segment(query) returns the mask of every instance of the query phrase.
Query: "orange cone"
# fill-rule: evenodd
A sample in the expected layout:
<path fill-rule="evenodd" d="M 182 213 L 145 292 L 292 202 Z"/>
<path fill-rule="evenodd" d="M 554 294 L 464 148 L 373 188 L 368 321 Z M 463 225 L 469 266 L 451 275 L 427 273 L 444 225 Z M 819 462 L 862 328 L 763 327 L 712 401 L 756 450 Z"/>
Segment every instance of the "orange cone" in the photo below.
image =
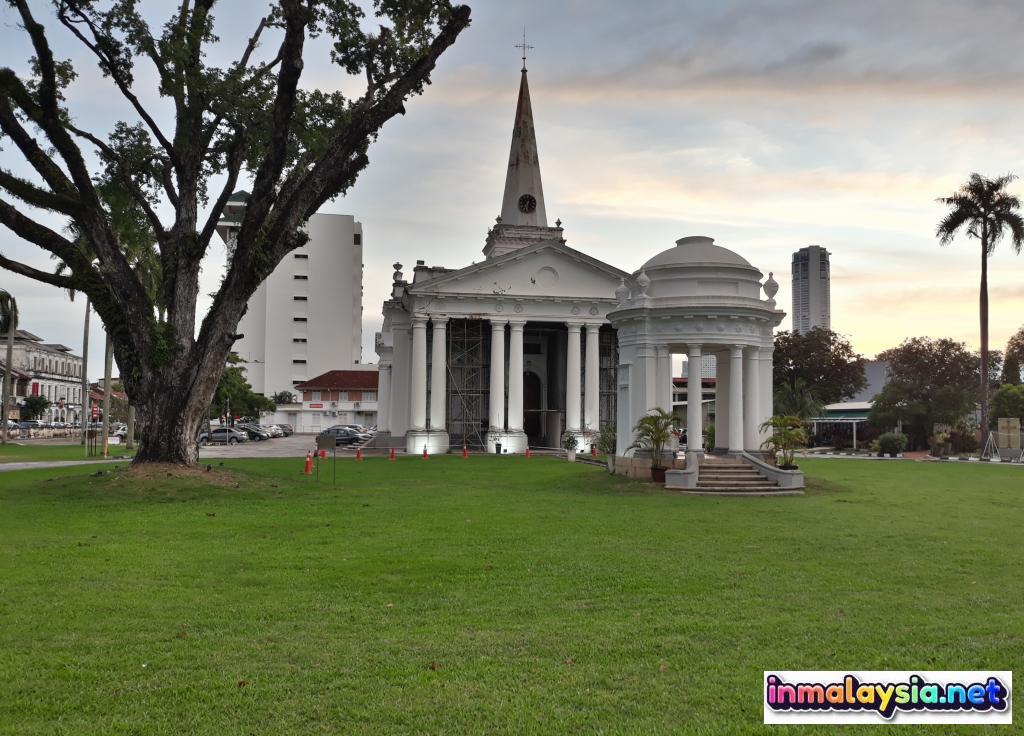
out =
<path fill-rule="evenodd" d="M 525 451 L 525 459 L 530 459 L 531 455 L 531 452 L 529 447 L 527 447 Z"/>
<path fill-rule="evenodd" d="M 356 461 L 362 461 L 363 457 L 362 453 L 361 448 L 357 448 L 356 456 L 355 457 Z"/>
<path fill-rule="evenodd" d="M 308 451 L 306 458 L 304 472 L 305 475 L 311 475 L 313 462 L 312 451 Z"/>
<path fill-rule="evenodd" d="M 322 449 L 319 450 L 319 455 L 320 459 L 326 459 L 327 455 L 326 450 Z"/>
<path fill-rule="evenodd" d="M 597 458 L 597 450 L 596 445 L 591 445 L 591 454 L 593 458 Z"/>
<path fill-rule="evenodd" d="M 393 447 L 390 449 L 389 460 L 392 462 L 394 462 L 396 458 L 395 457 L 395 450 Z"/>
<path fill-rule="evenodd" d="M 463 459 L 468 459 L 468 450 L 467 446 L 464 445 L 463 449 L 462 454 Z"/>
<path fill-rule="evenodd" d="M 428 454 L 427 447 L 425 444 L 422 455 L 422 460 L 427 460 L 429 456 Z"/>

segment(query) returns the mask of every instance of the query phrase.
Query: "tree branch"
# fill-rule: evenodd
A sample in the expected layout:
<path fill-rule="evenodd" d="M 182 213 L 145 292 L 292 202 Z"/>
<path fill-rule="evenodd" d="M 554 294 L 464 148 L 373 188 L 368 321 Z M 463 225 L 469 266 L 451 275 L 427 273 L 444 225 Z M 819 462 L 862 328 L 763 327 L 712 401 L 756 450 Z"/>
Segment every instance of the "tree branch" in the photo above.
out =
<path fill-rule="evenodd" d="M 20 177 L 14 175 L 4 169 L 0 169 L 0 187 L 6 190 L 29 205 L 46 210 L 59 212 L 72 217 L 80 213 L 80 202 L 75 198 L 64 195 L 59 195 L 43 189 Z"/>
<path fill-rule="evenodd" d="M 73 278 L 52 273 L 40 270 L 19 262 L 11 260 L 0 254 L 0 267 L 7 270 L 37 281 L 55 286 L 62 289 L 74 289 L 76 285 Z"/>

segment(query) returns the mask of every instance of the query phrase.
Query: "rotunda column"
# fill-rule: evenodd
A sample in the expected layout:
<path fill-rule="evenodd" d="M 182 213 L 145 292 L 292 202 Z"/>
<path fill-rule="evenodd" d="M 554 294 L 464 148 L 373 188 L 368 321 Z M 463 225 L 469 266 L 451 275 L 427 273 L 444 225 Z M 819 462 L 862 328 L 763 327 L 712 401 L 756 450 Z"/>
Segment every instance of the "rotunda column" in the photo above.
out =
<path fill-rule="evenodd" d="M 391 424 L 390 419 L 390 408 L 392 365 L 390 361 L 381 360 L 378 369 L 378 382 L 377 421 L 378 431 L 382 433 L 389 432 Z"/>
<path fill-rule="evenodd" d="M 687 452 L 703 452 L 702 401 L 703 396 L 701 363 L 702 359 L 702 345 L 689 345 L 687 350 L 688 362 L 687 395 L 687 437 L 688 441 Z"/>
<path fill-rule="evenodd" d="M 744 388 L 743 373 L 743 346 L 734 346 L 729 350 L 730 364 L 729 411 L 728 450 L 737 453 L 744 451 L 743 409 L 743 392 Z"/>
<path fill-rule="evenodd" d="M 762 422 L 760 418 L 760 352 L 758 347 L 749 347 L 744 350 L 743 371 L 743 398 L 744 446 L 750 453 L 760 450 L 760 426 Z"/>
<path fill-rule="evenodd" d="M 524 377 L 523 364 L 523 335 L 525 320 L 514 321 L 510 319 L 508 381 L 508 413 L 507 422 L 509 432 L 522 432 L 524 427 L 523 404 L 523 381 Z"/>

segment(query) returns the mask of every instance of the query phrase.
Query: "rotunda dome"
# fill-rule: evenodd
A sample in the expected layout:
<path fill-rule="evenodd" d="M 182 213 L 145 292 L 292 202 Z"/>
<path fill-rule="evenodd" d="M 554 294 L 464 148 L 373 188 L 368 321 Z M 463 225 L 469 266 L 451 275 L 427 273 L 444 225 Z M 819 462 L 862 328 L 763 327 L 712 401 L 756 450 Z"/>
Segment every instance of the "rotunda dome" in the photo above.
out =
<path fill-rule="evenodd" d="M 747 260 L 735 252 L 721 246 L 715 245 L 713 238 L 705 236 L 690 236 L 676 240 L 676 246 L 666 250 L 656 255 L 644 264 L 643 271 L 661 267 L 700 265 L 719 265 L 752 266 Z"/>

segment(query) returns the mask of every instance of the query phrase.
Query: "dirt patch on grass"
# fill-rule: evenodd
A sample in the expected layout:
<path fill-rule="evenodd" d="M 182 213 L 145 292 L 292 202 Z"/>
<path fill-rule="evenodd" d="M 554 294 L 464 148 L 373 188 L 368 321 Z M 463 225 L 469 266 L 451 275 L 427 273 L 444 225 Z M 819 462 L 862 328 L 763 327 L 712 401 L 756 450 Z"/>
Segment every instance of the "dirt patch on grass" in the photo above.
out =
<path fill-rule="evenodd" d="M 133 464 L 127 467 L 125 471 L 128 477 L 136 481 L 158 481 L 168 478 L 196 480 L 212 485 L 230 488 L 239 488 L 242 479 L 234 473 L 223 468 L 209 464 L 203 463 L 196 466 L 184 466 L 167 463 L 145 463 L 143 464 Z"/>

